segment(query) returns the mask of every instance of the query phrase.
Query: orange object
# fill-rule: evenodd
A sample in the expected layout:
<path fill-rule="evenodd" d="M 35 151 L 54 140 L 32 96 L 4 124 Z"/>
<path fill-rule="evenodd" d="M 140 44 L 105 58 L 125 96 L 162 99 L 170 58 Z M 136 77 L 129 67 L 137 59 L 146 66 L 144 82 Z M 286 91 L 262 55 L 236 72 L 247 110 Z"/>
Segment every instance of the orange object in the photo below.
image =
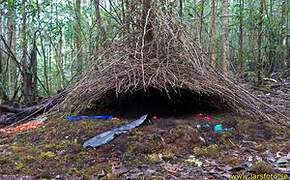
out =
<path fill-rule="evenodd" d="M 44 125 L 44 122 L 35 121 L 31 121 L 33 122 L 29 122 L 15 127 L 8 128 L 4 128 L 0 129 L 0 132 L 8 134 L 20 132 L 32 129 L 35 129 L 36 128 Z"/>

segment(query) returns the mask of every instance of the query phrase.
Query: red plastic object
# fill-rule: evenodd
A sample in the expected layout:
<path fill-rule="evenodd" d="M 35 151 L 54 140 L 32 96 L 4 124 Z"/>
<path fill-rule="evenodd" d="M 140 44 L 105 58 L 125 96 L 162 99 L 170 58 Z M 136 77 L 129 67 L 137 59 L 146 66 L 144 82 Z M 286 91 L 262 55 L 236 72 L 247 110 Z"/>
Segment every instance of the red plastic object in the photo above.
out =
<path fill-rule="evenodd" d="M 200 120 L 204 119 L 205 115 L 201 113 L 199 113 L 194 117 L 199 120 Z"/>
<path fill-rule="evenodd" d="M 212 120 L 212 116 L 208 115 L 205 117 L 205 120 L 210 121 Z"/>

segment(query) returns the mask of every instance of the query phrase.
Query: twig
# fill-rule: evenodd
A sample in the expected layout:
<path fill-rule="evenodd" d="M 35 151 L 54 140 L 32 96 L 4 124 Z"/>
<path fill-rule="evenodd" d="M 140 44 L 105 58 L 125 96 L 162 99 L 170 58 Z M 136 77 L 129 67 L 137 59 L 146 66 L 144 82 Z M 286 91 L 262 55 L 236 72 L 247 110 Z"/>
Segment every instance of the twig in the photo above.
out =
<path fill-rule="evenodd" d="M 150 8 L 147 13 L 146 19 L 143 31 L 142 41 L 141 54 L 141 59 L 142 73 L 143 83 L 144 89 L 146 84 L 145 82 L 144 69 L 144 54 L 143 52 L 145 44 L 145 38 L 147 29 L 148 21 L 151 9 L 152 8 Z"/>

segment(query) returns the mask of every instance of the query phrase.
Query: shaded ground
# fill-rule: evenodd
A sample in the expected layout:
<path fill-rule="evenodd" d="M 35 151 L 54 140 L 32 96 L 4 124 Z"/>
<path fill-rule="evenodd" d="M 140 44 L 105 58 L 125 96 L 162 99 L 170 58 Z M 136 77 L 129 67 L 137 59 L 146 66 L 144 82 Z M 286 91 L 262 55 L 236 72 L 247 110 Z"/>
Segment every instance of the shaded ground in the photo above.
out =
<path fill-rule="evenodd" d="M 277 173 L 281 172 L 267 162 L 267 149 L 275 154 L 279 151 L 283 154 L 287 154 L 290 148 L 290 131 L 281 131 L 281 137 L 274 137 L 272 132 L 276 128 L 262 124 L 256 125 L 251 121 L 228 114 L 214 114 L 211 123 L 221 123 L 225 126 L 234 128 L 233 133 L 216 134 L 211 131 L 200 131 L 195 126 L 204 122 L 195 118 L 193 114 L 185 117 L 174 117 L 156 120 L 150 125 L 145 125 L 117 138 L 112 142 L 95 150 L 89 150 L 82 148 L 83 142 L 99 133 L 128 122 L 126 119 L 102 120 L 95 121 L 85 120 L 74 123 L 61 119 L 49 119 L 44 127 L 21 133 L 10 135 L 0 134 L 0 177 L 8 179 L 26 176 L 27 179 L 40 178 L 95 178 L 103 176 L 107 179 L 139 179 L 143 177 L 157 179 L 225 179 L 232 174 L 245 172 L 241 166 L 244 162 L 254 164 L 249 168 L 258 173 Z M 255 164 L 255 162 L 261 162 L 262 158 L 266 163 Z M 236 171 L 234 167 L 238 167 L 241 171 Z"/>

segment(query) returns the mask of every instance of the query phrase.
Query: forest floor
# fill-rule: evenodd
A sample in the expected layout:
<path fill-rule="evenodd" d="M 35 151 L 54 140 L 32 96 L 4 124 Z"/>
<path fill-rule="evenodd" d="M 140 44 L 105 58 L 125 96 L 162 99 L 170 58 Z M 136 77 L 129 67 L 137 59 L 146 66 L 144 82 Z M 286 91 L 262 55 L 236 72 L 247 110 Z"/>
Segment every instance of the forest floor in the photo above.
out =
<path fill-rule="evenodd" d="M 127 134 L 121 135 L 111 142 L 96 149 L 84 149 L 82 145 L 84 141 L 108 129 L 124 124 L 128 120 L 85 120 L 73 123 L 61 118 L 57 119 L 51 119 L 42 127 L 30 131 L 7 135 L 1 134 L 0 139 L 0 178 L 17 179 L 21 177 L 26 179 L 49 178 L 71 178 L 78 179 L 105 176 L 105 179 L 138 179 L 142 177 L 160 179 L 205 179 L 227 179 L 232 174 L 245 174 L 252 172 L 259 174 L 266 173 L 281 173 L 282 171 L 269 162 L 269 152 L 273 154 L 274 160 L 278 151 L 280 156 L 288 154 L 290 147 L 290 131 L 281 133 L 281 137 L 273 137 L 272 131 L 276 127 L 254 124 L 251 120 L 239 119 L 231 114 L 213 114 L 211 123 L 221 123 L 234 129 L 232 133 L 215 134 L 214 132 L 197 130 L 196 125 L 200 122 L 194 115 L 180 118 L 160 118 L 150 125 L 144 125 Z"/>
<path fill-rule="evenodd" d="M 17 133 L 7 134 L 0 133 L 0 179 L 37 179 L 42 178 L 69 179 L 98 179 L 102 177 L 106 179 L 234 179 L 246 179 L 250 177 L 258 179 L 269 176 L 274 176 L 287 179 L 290 172 L 290 129 L 282 130 L 270 124 L 265 123 L 261 124 L 229 113 L 212 113 L 210 121 L 200 120 L 195 113 L 182 117 L 159 118 L 151 124 L 143 125 L 126 134 L 121 135 L 111 142 L 96 149 L 86 149 L 82 147 L 84 141 L 100 133 L 131 121 L 123 118 L 110 120 L 83 120 L 76 122 L 68 121 L 64 118 L 48 119 L 43 126 L 32 130 Z M 276 91 L 280 93 L 272 94 L 259 92 L 261 98 L 276 106 L 289 107 L 287 99 L 289 91 Z M 196 125 L 205 124 L 222 124 L 226 127 L 233 128 L 233 132 L 218 133 L 206 130 L 198 129 Z M 246 175 L 240 178 L 232 175 Z M 285 101 L 280 102 L 281 96 Z"/>

